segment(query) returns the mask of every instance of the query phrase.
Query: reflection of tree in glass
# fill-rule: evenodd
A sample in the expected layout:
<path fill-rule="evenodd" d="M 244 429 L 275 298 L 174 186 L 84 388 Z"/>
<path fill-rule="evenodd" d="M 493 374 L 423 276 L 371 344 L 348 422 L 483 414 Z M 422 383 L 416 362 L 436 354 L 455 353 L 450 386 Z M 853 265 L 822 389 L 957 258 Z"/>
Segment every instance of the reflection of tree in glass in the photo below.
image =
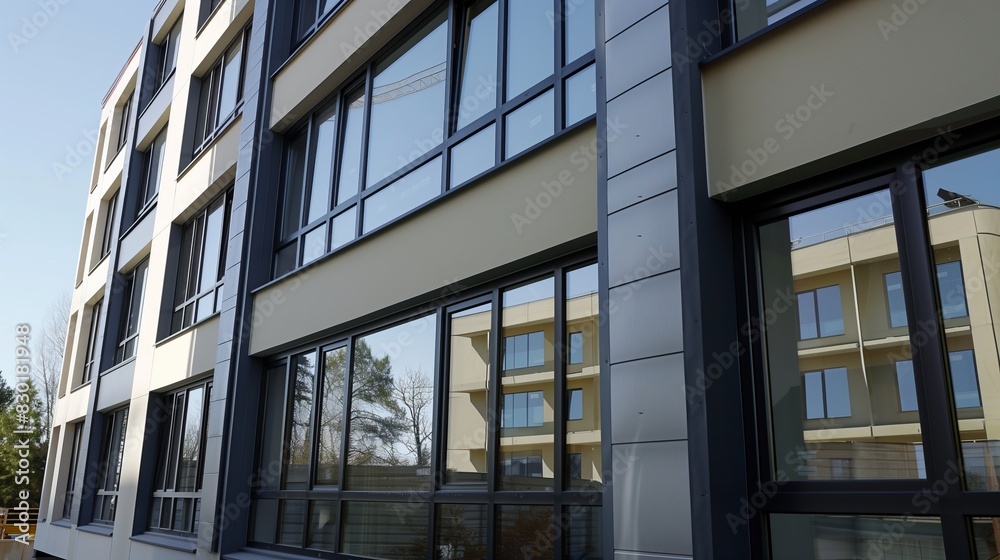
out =
<path fill-rule="evenodd" d="M 553 543 L 548 536 L 552 522 L 552 510 L 548 508 L 535 506 L 506 506 L 502 509 L 500 536 L 498 544 L 498 558 L 508 559 L 525 558 L 542 558 L 551 556 Z"/>
<path fill-rule="evenodd" d="M 395 398 L 390 356 L 375 358 L 372 354 L 370 346 L 363 340 L 359 340 L 355 347 L 352 381 L 352 401 L 349 424 L 350 428 L 348 462 L 353 465 L 396 465 L 403 464 L 397 456 L 395 445 L 406 428 L 403 422 L 403 411 Z"/>
<path fill-rule="evenodd" d="M 430 464 L 431 422 L 431 408 L 433 404 L 433 384 L 421 371 L 408 369 L 404 375 L 394 381 L 393 391 L 396 399 L 401 405 L 402 421 L 408 433 L 406 437 L 402 437 L 401 443 L 409 453 L 409 459 L 414 460 L 415 465 L 425 466 Z"/>
<path fill-rule="evenodd" d="M 483 560 L 487 558 L 485 542 L 486 530 L 486 512 L 484 507 L 478 506 L 456 505 L 442 505 L 440 512 L 440 535 L 437 545 L 437 559 L 442 560 Z M 479 513 L 479 519 L 475 518 L 475 513 Z"/>
<path fill-rule="evenodd" d="M 293 391 L 291 430 L 289 441 L 288 460 L 289 464 L 296 465 L 308 464 L 309 458 L 310 425 L 311 413 L 313 404 L 314 362 L 312 355 L 299 356 L 295 361 L 295 381 Z"/>
<path fill-rule="evenodd" d="M 322 397 L 318 433 L 318 482 L 323 483 L 336 483 L 340 461 L 340 450 L 342 437 L 342 422 L 344 406 L 344 385 L 346 373 L 346 361 L 347 353 L 345 347 L 324 353 Z"/>

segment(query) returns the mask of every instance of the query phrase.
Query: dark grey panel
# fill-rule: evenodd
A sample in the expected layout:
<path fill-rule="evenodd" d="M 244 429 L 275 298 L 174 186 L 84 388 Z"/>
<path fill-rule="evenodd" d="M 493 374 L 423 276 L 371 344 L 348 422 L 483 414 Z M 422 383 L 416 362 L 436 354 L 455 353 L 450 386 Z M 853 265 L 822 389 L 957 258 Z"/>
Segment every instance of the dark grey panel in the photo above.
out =
<path fill-rule="evenodd" d="M 656 442 L 612 446 L 616 465 L 614 503 L 614 541 L 616 550 L 639 551 L 667 554 L 692 555 L 692 543 L 687 442 Z"/>
<path fill-rule="evenodd" d="M 131 360 L 105 373 L 101 374 L 100 389 L 95 407 L 96 410 L 105 410 L 125 404 L 130 400 L 136 361 Z"/>
<path fill-rule="evenodd" d="M 152 238 L 156 212 L 155 207 L 138 222 L 121 241 L 120 246 L 120 251 L 116 262 L 117 262 L 120 272 L 125 269 L 127 264 L 131 268 L 130 263 L 150 242 Z"/>
<path fill-rule="evenodd" d="M 176 79 L 176 71 L 160 88 L 138 119 L 137 124 L 137 139 L 145 138 L 169 108 L 173 95 L 173 90 Z"/>
<path fill-rule="evenodd" d="M 674 355 L 624 363 L 611 367 L 611 394 L 612 440 L 613 444 L 687 439 L 685 380 L 683 354 Z"/>
<path fill-rule="evenodd" d="M 625 93 L 607 104 L 608 142 L 608 178 L 613 177 L 637 165 L 669 151 L 675 148 L 673 104 L 672 70 L 667 70 Z"/>
<path fill-rule="evenodd" d="M 632 169 L 616 177 L 608 182 L 608 212 L 613 213 L 633 204 L 637 203 L 677 187 L 676 152 L 673 151 Z"/>
<path fill-rule="evenodd" d="M 616 288 L 610 290 L 609 313 L 610 347 L 610 360 L 614 363 L 683 351 L 681 313 L 680 272 L 671 272 Z"/>
<path fill-rule="evenodd" d="M 677 192 L 672 191 L 631 207 L 608 217 L 608 246 L 609 280 L 612 287 L 628 283 L 636 279 L 679 268 Z"/>
<path fill-rule="evenodd" d="M 693 557 L 687 556 L 665 555 L 637 552 L 616 551 L 615 553 L 614 560 L 689 560 Z"/>
<path fill-rule="evenodd" d="M 605 37 L 610 39 L 662 6 L 667 4 L 667 0 L 605 0 Z"/>
<path fill-rule="evenodd" d="M 663 7 L 606 43 L 607 58 L 615 64 L 608 64 L 606 71 L 607 77 L 606 83 L 608 99 L 612 99 L 643 81 L 671 67 L 671 58 L 669 24 L 669 7 Z"/>

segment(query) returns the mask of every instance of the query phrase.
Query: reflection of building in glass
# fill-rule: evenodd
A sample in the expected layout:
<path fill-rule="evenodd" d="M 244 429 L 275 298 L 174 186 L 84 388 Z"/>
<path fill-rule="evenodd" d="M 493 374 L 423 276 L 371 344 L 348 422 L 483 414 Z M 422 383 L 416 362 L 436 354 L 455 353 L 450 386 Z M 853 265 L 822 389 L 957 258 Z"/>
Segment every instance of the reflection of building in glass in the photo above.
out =
<path fill-rule="evenodd" d="M 870 227 L 850 227 L 796 240 L 790 253 L 799 330 L 798 352 L 803 392 L 804 440 L 810 447 L 801 477 L 827 479 L 909 478 L 926 476 L 914 370 L 896 246 L 896 234 L 889 219 Z M 932 213 L 929 219 L 957 413 L 970 489 L 999 490 L 996 465 L 1000 458 L 1000 440 L 1000 417 L 989 416 L 1000 411 L 1000 389 L 1000 362 L 998 358 L 998 332 L 993 316 L 1000 289 L 987 265 L 1000 250 L 994 231 L 1000 226 L 1000 209 L 983 205 Z"/>

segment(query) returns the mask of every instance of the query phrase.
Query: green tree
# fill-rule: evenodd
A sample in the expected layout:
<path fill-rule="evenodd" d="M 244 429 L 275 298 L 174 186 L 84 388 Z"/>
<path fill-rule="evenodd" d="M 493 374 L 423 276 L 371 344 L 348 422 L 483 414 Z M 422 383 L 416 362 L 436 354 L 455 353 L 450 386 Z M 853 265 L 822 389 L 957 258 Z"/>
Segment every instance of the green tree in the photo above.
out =
<path fill-rule="evenodd" d="M 0 410 L 6 410 L 6 409 L 12 401 L 14 397 L 14 389 L 10 386 L 2 375 L 2 371 L 0 371 Z"/>
<path fill-rule="evenodd" d="M 12 507 L 19 504 L 21 490 L 28 490 L 30 507 L 37 507 L 40 495 L 47 451 L 47 445 L 42 435 L 43 421 L 41 410 L 43 406 L 34 383 L 29 380 L 26 392 L 17 392 L 4 383 L 0 384 L 0 405 L 6 400 L 6 405 L 0 408 L 0 507 Z M 26 427 L 30 433 L 15 433 Z"/>
<path fill-rule="evenodd" d="M 390 356 L 375 358 L 367 341 L 361 340 L 356 344 L 353 367 L 351 408 L 349 418 L 349 436 L 348 463 L 354 465 L 395 465 L 400 463 L 396 455 L 395 446 L 403 434 L 406 427 L 402 408 L 396 399 Z"/>

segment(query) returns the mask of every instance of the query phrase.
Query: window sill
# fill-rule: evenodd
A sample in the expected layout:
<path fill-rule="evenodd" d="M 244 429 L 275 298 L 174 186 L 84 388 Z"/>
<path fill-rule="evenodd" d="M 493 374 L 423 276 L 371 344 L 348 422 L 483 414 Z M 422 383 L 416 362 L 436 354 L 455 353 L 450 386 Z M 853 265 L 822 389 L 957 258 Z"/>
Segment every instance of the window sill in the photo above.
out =
<path fill-rule="evenodd" d="M 217 14 L 220 12 L 223 5 L 227 4 L 227 0 L 222 0 L 213 10 L 206 15 L 204 21 L 200 22 L 195 37 L 196 41 L 201 35 L 215 16 Z"/>
<path fill-rule="evenodd" d="M 150 96 L 145 106 L 139 114 L 137 118 L 137 121 L 141 119 L 156 99 L 176 73 L 176 65 L 163 79 L 154 92 Z"/>
<path fill-rule="evenodd" d="M 108 537 L 113 537 L 113 527 L 109 525 L 95 524 L 94 523 L 76 527 L 80 531 Z"/>
<path fill-rule="evenodd" d="M 219 139 L 226 134 L 235 122 L 239 121 L 242 114 L 243 102 L 242 98 L 238 103 L 232 114 L 218 127 L 211 134 L 203 143 L 198 151 L 192 154 L 191 160 L 179 173 L 176 180 L 179 181 L 198 163 L 204 154 L 209 153 Z"/>
<path fill-rule="evenodd" d="M 92 381 L 93 380 L 77 385 L 70 390 L 70 394 L 72 394 L 79 390 L 80 390 L 91 385 Z"/>
<path fill-rule="evenodd" d="M 102 174 L 106 173 L 113 165 L 119 157 L 125 150 L 122 148 L 126 147 L 124 145 L 118 148 L 115 154 L 106 165 L 102 172 Z"/>
<path fill-rule="evenodd" d="M 162 339 L 155 342 L 154 346 L 158 347 L 167 343 L 181 336 L 206 324 L 213 319 L 221 315 L 221 311 L 213 313 L 206 318 L 167 336 Z"/>
<path fill-rule="evenodd" d="M 755 40 L 808 14 L 817 8 L 829 2 L 831 0 L 814 0 L 813 3 L 774 23 L 764 27 L 714 54 L 710 55 L 699 63 L 699 65 L 704 65 L 724 57 L 733 51 L 737 50 Z M 732 14 L 730 11 L 730 25 L 732 25 Z"/>
<path fill-rule="evenodd" d="M 126 359 L 119 363 L 115 364 L 107 369 L 100 372 L 99 375 L 102 377 L 122 367 L 123 367 L 136 360 L 136 355 Z M 117 349 L 117 345 L 115 348 Z"/>
<path fill-rule="evenodd" d="M 149 202 L 138 211 L 136 217 L 131 224 L 119 237 L 119 241 L 127 237 L 146 216 L 152 212 L 156 205 L 158 198 L 158 193 L 156 193 Z"/>
<path fill-rule="evenodd" d="M 88 276 L 94 272 L 110 255 L 110 250 L 109 252 L 101 256 L 97 261 L 90 269 L 87 274 Z"/>
<path fill-rule="evenodd" d="M 150 545 L 187 553 L 193 554 L 197 552 L 197 541 L 193 538 L 188 538 L 151 532 L 146 532 L 141 534 L 131 536 L 129 540 Z"/>
<path fill-rule="evenodd" d="M 349 2 L 346 0 L 340 0 L 337 5 L 330 9 L 317 20 L 312 26 L 310 30 L 297 40 L 293 38 L 292 43 L 293 48 L 287 57 L 269 77 L 272 79 L 294 60 L 299 54 L 308 48 L 308 46 L 314 39 L 336 16 Z"/>
<path fill-rule="evenodd" d="M 68 518 L 64 518 L 49 523 L 50 526 L 60 527 L 62 528 L 71 529 L 73 525 L 71 520 Z"/>

